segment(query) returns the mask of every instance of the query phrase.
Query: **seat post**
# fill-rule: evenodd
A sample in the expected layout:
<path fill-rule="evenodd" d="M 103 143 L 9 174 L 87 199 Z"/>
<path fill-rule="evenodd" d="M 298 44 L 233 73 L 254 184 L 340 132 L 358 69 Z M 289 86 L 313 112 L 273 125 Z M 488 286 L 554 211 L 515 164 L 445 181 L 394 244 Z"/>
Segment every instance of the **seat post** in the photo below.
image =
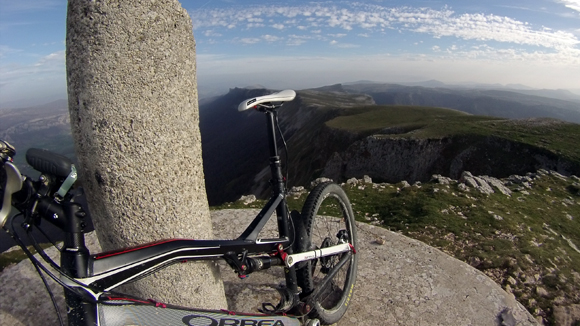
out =
<path fill-rule="evenodd" d="M 275 110 L 271 109 L 267 109 L 265 112 L 267 120 L 268 135 L 269 145 L 270 157 L 278 156 L 277 142 L 276 138 L 275 125 L 275 120 L 277 113 Z"/>
<path fill-rule="evenodd" d="M 270 110 L 269 109 L 265 111 L 267 120 L 268 136 L 270 156 L 270 165 L 273 189 L 276 194 L 280 194 L 284 193 L 284 181 L 281 166 L 281 161 L 278 152 L 276 136 L 275 128 L 276 118 L 277 113 L 274 109 Z"/>
<path fill-rule="evenodd" d="M 279 157 L 278 153 L 275 128 L 276 128 L 276 121 L 277 111 L 274 109 L 267 109 L 265 112 L 267 117 L 270 154 L 271 183 L 275 196 L 282 195 L 284 198 L 280 204 L 276 207 L 277 221 L 280 238 L 290 238 L 289 219 L 289 214 L 285 199 L 285 181 L 282 172 L 280 155 Z M 298 297 L 298 289 L 296 271 L 294 267 L 289 268 L 285 267 L 285 273 L 286 285 L 293 295 L 293 301 Z M 292 254 L 294 249 L 290 246 L 285 248 L 286 254 Z"/>

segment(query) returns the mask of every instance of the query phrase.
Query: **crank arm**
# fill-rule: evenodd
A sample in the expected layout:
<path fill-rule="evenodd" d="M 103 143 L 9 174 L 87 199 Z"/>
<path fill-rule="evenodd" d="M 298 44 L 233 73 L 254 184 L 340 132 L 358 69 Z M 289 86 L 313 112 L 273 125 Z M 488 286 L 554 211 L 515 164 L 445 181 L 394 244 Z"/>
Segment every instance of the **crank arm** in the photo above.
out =
<path fill-rule="evenodd" d="M 287 255 L 284 260 L 286 267 L 290 268 L 294 265 L 300 262 L 315 259 L 322 257 L 334 255 L 345 252 L 354 251 L 350 243 L 345 243 L 320 249 L 293 254 Z"/>

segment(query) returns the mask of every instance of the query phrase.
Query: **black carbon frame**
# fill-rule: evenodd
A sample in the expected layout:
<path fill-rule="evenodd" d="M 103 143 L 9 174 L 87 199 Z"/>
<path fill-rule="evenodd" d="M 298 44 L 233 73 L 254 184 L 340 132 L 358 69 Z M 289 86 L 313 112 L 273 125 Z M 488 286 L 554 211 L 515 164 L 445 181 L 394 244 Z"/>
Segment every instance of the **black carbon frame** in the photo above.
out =
<path fill-rule="evenodd" d="M 86 247 L 84 236 L 87 231 L 81 206 L 73 201 L 62 201 L 64 224 L 57 226 L 65 232 L 65 238 L 61 252 L 60 272 L 67 276 L 60 279 L 66 284 L 65 293 L 68 308 L 69 325 L 97 325 L 96 305 L 102 294 L 120 285 L 146 275 L 176 262 L 220 259 L 229 256 L 248 256 L 279 253 L 280 244 L 286 254 L 291 254 L 295 231 L 291 234 L 290 225 L 292 225 L 285 198 L 286 190 L 276 143 L 277 107 L 272 107 L 259 110 L 266 114 L 269 140 L 272 197 L 258 215 L 236 240 L 201 240 L 171 239 L 114 251 L 91 255 Z M 257 236 L 275 211 L 278 227 L 278 238 L 270 239 L 257 239 Z M 298 296 L 295 267 L 285 268 L 286 288 L 296 297 Z M 80 289 L 84 290 L 85 295 L 78 293 Z M 282 259 L 279 265 L 283 265 Z"/>
<path fill-rule="evenodd" d="M 277 206 L 286 205 L 283 196 L 277 196 L 267 204 L 239 238 L 232 240 L 204 240 L 170 239 L 147 244 L 131 248 L 96 254 L 89 257 L 87 266 L 88 272 L 86 278 L 77 278 L 78 281 L 84 284 L 96 293 L 108 291 L 122 284 L 172 263 L 179 262 L 207 260 L 214 260 L 222 258 L 226 254 L 245 255 L 277 254 L 280 243 L 287 252 L 292 243 L 291 237 L 282 237 L 271 239 L 256 239 L 257 235 L 272 215 Z"/>

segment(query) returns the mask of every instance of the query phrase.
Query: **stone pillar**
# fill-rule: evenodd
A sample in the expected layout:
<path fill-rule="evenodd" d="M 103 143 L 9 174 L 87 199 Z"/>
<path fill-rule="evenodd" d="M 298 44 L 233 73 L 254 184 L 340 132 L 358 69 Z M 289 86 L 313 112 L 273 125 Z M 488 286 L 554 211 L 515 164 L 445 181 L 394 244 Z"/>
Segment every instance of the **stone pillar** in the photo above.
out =
<path fill-rule="evenodd" d="M 191 18 L 176 0 L 68 0 L 66 56 L 69 108 L 81 179 L 86 191 L 98 238 L 105 251 L 168 238 L 185 238 L 208 239 L 213 237 L 204 181 L 199 126 L 195 50 Z M 220 272 L 215 264 L 207 263 L 174 265 L 130 286 L 134 294 L 175 304 L 204 308 L 227 308 Z"/>

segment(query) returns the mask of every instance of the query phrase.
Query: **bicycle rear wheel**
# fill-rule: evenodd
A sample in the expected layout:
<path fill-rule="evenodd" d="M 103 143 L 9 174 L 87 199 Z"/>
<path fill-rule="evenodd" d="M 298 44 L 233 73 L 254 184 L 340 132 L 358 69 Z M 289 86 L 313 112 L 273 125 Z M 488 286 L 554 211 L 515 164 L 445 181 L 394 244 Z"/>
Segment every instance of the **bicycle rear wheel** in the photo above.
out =
<path fill-rule="evenodd" d="M 318 249 L 344 243 L 349 243 L 356 248 L 356 230 L 354 216 L 350 202 L 341 187 L 333 183 L 321 183 L 308 196 L 302 210 L 300 222 L 297 232 L 297 239 L 296 248 L 298 252 Z M 311 318 L 318 318 L 322 324 L 332 324 L 338 321 L 344 314 L 352 297 L 357 271 L 357 255 L 349 252 L 309 261 L 297 267 L 297 278 L 298 284 L 302 289 L 302 298 L 311 295 L 316 291 L 320 293 L 314 301 L 310 300 L 311 310 L 309 314 Z M 322 289 L 317 289 L 342 258 L 346 261 L 326 286 Z"/>

